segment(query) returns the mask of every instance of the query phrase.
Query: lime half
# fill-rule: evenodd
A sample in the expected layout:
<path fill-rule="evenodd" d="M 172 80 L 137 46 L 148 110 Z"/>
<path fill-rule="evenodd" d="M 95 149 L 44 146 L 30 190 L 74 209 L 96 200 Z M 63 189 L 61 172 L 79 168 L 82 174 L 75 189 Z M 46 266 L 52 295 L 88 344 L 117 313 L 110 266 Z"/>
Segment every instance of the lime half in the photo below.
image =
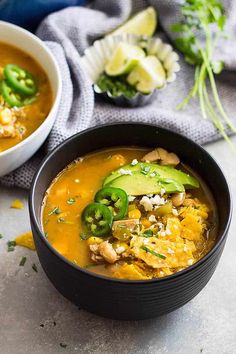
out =
<path fill-rule="evenodd" d="M 152 7 L 148 7 L 148 8 L 138 13 L 133 17 L 115 30 L 108 35 L 116 35 L 124 33 L 127 33 L 146 36 L 152 36 L 155 31 L 157 24 L 157 15 L 155 9 Z"/>
<path fill-rule="evenodd" d="M 126 74 L 130 72 L 145 55 L 144 51 L 139 47 L 131 44 L 121 42 L 117 47 L 114 52 L 111 58 L 108 62 L 105 67 L 105 71 L 107 75 L 112 76 L 116 76 Z"/>
<path fill-rule="evenodd" d="M 148 93 L 152 92 L 155 88 L 159 88 L 163 86 L 166 80 L 166 74 L 164 69 L 159 59 L 155 56 L 147 56 L 141 60 L 137 66 L 130 72 L 127 79 L 128 83 L 136 87 L 137 90 L 143 93 Z"/>

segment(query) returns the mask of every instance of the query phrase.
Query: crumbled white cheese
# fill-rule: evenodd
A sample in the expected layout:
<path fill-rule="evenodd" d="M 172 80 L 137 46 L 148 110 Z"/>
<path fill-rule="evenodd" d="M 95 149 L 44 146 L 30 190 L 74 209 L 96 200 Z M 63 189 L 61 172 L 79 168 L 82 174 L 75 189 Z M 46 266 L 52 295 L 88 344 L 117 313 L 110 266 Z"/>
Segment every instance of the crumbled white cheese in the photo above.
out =
<path fill-rule="evenodd" d="M 121 168 L 119 171 L 120 174 L 123 175 L 132 175 L 132 171 Z"/>
<path fill-rule="evenodd" d="M 167 236 L 166 235 L 166 232 L 165 231 L 161 231 L 160 233 L 159 231 L 159 235 L 163 237 Z"/>
<path fill-rule="evenodd" d="M 144 245 L 148 245 L 149 244 L 149 240 L 147 239 L 146 238 L 143 242 Z"/>
<path fill-rule="evenodd" d="M 166 231 L 166 235 L 171 235 L 171 231 L 168 229 L 166 229 L 165 233 Z"/>
<path fill-rule="evenodd" d="M 194 259 L 190 259 L 187 261 L 188 265 L 192 265 L 194 261 L 192 260 Z"/>
<path fill-rule="evenodd" d="M 149 176 L 151 177 L 155 177 L 156 175 L 155 171 L 154 173 L 153 171 L 152 174 L 151 172 Z"/>
<path fill-rule="evenodd" d="M 167 251 L 169 254 L 174 254 L 175 253 L 174 250 L 173 250 L 170 248 L 168 248 Z"/>
<path fill-rule="evenodd" d="M 120 246 L 115 249 L 115 250 L 117 254 L 120 254 L 124 252 L 125 251 L 125 247 L 121 246 Z"/>
<path fill-rule="evenodd" d="M 178 211 L 177 210 L 173 208 L 172 211 L 172 213 L 174 216 L 178 216 Z"/>
<path fill-rule="evenodd" d="M 157 222 L 155 215 L 150 215 L 148 219 L 150 222 Z"/>
<path fill-rule="evenodd" d="M 144 206 L 145 211 L 151 211 L 153 208 L 153 206 L 150 199 L 146 196 L 143 196 L 141 200 L 140 199 L 140 204 Z"/>
<path fill-rule="evenodd" d="M 138 164 L 138 160 L 137 159 L 133 159 L 131 163 L 132 166 L 134 166 Z"/>
<path fill-rule="evenodd" d="M 134 201 L 136 197 L 134 196 L 128 196 L 128 200 L 129 202 L 133 202 Z"/>
<path fill-rule="evenodd" d="M 157 194 L 158 195 L 155 195 L 152 199 L 151 197 L 151 201 L 152 205 L 161 205 L 165 204 L 165 199 L 161 197 Z"/>
<path fill-rule="evenodd" d="M 160 194 L 162 197 L 165 193 L 166 192 L 164 188 L 161 188 L 160 193 Z"/>
<path fill-rule="evenodd" d="M 183 251 L 186 252 L 187 252 L 187 245 L 185 243 L 184 246 Z"/>

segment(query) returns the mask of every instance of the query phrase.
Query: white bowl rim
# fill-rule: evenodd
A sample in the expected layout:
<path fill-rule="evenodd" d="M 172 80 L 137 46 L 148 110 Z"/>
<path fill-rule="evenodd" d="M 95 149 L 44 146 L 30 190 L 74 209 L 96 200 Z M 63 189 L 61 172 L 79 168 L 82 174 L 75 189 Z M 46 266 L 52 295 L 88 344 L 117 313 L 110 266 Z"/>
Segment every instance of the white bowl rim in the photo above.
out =
<path fill-rule="evenodd" d="M 51 117 L 51 116 L 54 112 L 56 110 L 61 98 L 62 86 L 62 80 L 61 75 L 58 64 L 57 63 L 54 57 L 51 52 L 40 38 L 25 29 L 11 23 L 4 21 L 0 21 L 0 27 L 3 26 L 7 28 L 11 28 L 16 30 L 20 32 L 27 37 L 31 38 L 31 39 L 39 44 L 46 52 L 52 61 L 54 66 L 55 66 L 56 76 L 57 74 L 58 87 L 53 104 L 48 114 L 42 124 L 31 134 L 26 138 L 20 142 L 10 148 L 5 150 L 5 151 L 0 152 L 0 158 L 5 155 L 9 154 L 28 143 L 29 141 L 34 139 L 35 135 L 39 133 L 47 123 L 47 122 Z M 33 59 L 37 61 L 37 59 L 33 57 L 34 56 L 30 54 Z M 3 40 L 3 42 L 0 40 L 1 43 L 5 43 Z"/>

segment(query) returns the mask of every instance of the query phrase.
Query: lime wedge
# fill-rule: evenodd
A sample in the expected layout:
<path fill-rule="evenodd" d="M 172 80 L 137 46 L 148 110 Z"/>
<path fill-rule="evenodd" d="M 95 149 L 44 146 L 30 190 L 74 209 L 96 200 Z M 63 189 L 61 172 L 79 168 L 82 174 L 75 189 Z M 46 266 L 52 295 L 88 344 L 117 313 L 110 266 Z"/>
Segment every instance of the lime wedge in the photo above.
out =
<path fill-rule="evenodd" d="M 124 33 L 127 33 L 146 36 L 152 36 L 155 31 L 157 24 L 157 15 L 155 9 L 152 7 L 148 7 L 148 8 L 138 13 L 137 14 L 115 30 L 108 35 L 116 35 Z"/>
<path fill-rule="evenodd" d="M 143 93 L 148 93 L 152 92 L 155 88 L 159 88 L 163 86 L 166 80 L 166 74 L 164 69 L 161 63 L 156 56 L 151 56 L 151 55 L 142 59 L 135 67 L 130 73 L 127 78 L 128 84 L 135 86 L 137 90 Z"/>
<path fill-rule="evenodd" d="M 107 75 L 112 76 L 116 76 L 129 73 L 137 64 L 139 60 L 145 57 L 145 53 L 140 47 L 130 44 L 121 42 L 117 47 L 114 52 L 111 58 L 108 62 L 105 67 L 105 71 Z"/>

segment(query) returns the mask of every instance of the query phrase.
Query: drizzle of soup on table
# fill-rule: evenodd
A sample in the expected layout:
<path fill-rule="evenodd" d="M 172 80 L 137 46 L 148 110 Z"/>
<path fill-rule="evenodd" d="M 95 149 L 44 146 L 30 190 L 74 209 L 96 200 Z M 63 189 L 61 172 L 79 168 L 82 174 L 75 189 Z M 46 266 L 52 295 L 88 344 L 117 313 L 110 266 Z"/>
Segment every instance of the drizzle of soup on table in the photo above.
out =
<path fill-rule="evenodd" d="M 43 122 L 47 116 L 52 106 L 52 93 L 49 81 L 46 74 L 38 63 L 32 57 L 15 47 L 0 42 L 0 153 L 14 146 L 32 134 Z"/>
<path fill-rule="evenodd" d="M 92 272 L 115 278 L 141 280 L 163 277 L 177 272 L 192 265 L 204 256 L 213 247 L 217 229 L 217 214 L 213 199 L 204 182 L 191 170 L 180 162 L 178 156 L 161 148 L 156 149 L 150 152 L 146 149 L 122 147 L 95 152 L 73 162 L 56 177 L 47 191 L 44 199 L 42 211 L 42 222 L 45 236 L 51 244 L 59 253 L 72 262 Z"/>

